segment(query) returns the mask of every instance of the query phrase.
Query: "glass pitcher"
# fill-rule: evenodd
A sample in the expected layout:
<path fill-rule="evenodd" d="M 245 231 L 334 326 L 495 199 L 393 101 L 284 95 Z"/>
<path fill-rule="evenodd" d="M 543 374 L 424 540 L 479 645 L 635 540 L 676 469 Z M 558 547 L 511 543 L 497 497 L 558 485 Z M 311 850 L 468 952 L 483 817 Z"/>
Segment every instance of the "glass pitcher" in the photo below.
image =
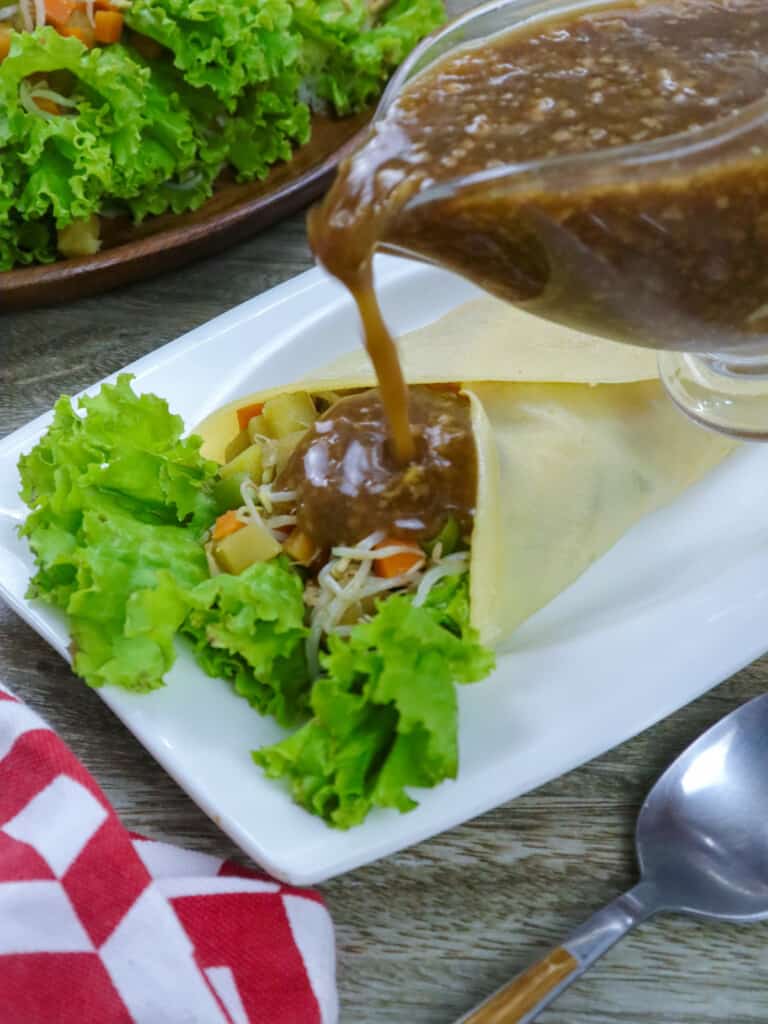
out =
<path fill-rule="evenodd" d="M 755 102 L 695 132 L 577 155 L 500 166 L 424 188 L 408 201 L 380 248 L 446 266 L 530 312 L 594 334 L 659 350 L 659 376 L 681 410 L 706 426 L 738 437 L 768 439 L 768 99 Z M 388 85 L 375 118 L 382 119 L 409 79 L 455 48 L 546 18 L 601 9 L 590 3 L 557 3 L 550 0 L 495 0 L 460 17 L 416 49 Z M 430 224 L 440 226 L 433 246 L 430 242 Z"/>

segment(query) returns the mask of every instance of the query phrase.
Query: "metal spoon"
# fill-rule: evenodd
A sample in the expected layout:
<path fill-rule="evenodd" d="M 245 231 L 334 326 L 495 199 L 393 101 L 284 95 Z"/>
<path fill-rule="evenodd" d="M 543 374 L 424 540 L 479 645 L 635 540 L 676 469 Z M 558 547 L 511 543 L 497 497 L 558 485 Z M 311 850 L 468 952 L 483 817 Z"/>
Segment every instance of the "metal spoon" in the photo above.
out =
<path fill-rule="evenodd" d="M 721 920 L 747 922 L 768 918 L 768 694 L 744 704 L 706 732 L 673 763 L 655 784 L 641 808 L 636 831 L 636 843 L 641 879 L 638 884 L 600 910 L 553 951 L 470 1012 L 455 1024 L 528 1024 L 596 960 L 639 923 L 661 911 L 684 913 Z"/>

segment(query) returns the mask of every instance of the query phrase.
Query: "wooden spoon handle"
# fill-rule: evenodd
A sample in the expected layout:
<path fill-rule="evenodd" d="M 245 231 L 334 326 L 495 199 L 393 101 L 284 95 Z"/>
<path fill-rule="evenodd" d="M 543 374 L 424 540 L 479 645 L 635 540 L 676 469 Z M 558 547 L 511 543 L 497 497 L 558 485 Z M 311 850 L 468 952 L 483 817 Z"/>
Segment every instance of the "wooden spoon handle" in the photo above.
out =
<path fill-rule="evenodd" d="M 578 973 L 580 964 L 564 947 L 558 947 L 543 959 L 529 968 L 462 1019 L 461 1024 L 520 1024 L 535 1008 L 543 1008 L 553 990 L 572 975 Z"/>
<path fill-rule="evenodd" d="M 530 1024 L 546 1006 L 617 941 L 640 922 L 655 913 L 659 906 L 657 893 L 650 883 L 642 882 L 633 889 L 610 903 L 569 936 L 563 945 L 557 948 L 495 993 L 462 1018 L 455 1024 Z"/>

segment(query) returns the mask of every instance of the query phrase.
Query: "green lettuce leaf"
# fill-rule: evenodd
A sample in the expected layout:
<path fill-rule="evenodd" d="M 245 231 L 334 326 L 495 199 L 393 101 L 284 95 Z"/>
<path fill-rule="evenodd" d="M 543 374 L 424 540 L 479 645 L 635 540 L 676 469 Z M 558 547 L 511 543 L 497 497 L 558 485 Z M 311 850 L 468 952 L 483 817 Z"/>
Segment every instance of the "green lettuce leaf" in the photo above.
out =
<path fill-rule="evenodd" d="M 298 75 L 288 72 L 267 87 L 247 89 L 239 101 L 235 114 L 223 122 L 223 134 L 227 141 L 228 160 L 235 170 L 239 181 L 245 181 L 265 177 L 274 163 L 290 160 L 295 146 L 305 143 L 310 138 L 310 108 L 297 99 Z"/>
<path fill-rule="evenodd" d="M 420 40 L 444 22 L 445 12 L 442 0 L 396 0 L 385 7 L 374 21 L 365 0 L 298 0 L 295 10 L 295 19 L 304 41 L 302 62 L 308 90 L 315 96 L 330 103 L 337 114 L 344 115 L 363 109 L 378 97 L 390 75 Z"/>
<path fill-rule="evenodd" d="M 348 828 L 362 821 L 372 807 L 395 807 L 404 812 L 416 805 L 406 788 L 432 786 L 457 774 L 457 702 L 455 684 L 478 681 L 490 672 L 495 661 L 491 652 L 479 644 L 475 631 L 470 626 L 467 575 L 440 580 L 423 607 L 414 608 L 411 595 L 398 595 L 381 602 L 371 621 L 358 624 L 347 639 L 330 636 L 328 653 L 320 658 L 325 672 L 313 685 L 310 700 L 314 717 L 286 740 L 252 753 L 269 777 L 286 779 L 295 801 L 336 827 Z"/>
<path fill-rule="evenodd" d="M 304 651 L 304 641 L 307 631 L 304 624 L 303 581 L 286 559 L 255 564 L 238 576 L 222 574 L 199 585 L 189 593 L 190 611 L 181 632 L 193 641 L 198 663 L 211 676 L 231 680 L 236 691 L 261 713 L 273 715 L 283 726 L 293 724 L 308 713 L 309 678 Z"/>
<path fill-rule="evenodd" d="M 43 264 L 55 261 L 58 257 L 56 237 L 52 224 L 45 220 L 34 220 L 24 221 L 12 212 L 5 221 L 0 220 L 0 272 L 20 265 Z"/>
<path fill-rule="evenodd" d="M 0 239 L 7 238 L 7 251 L 0 250 L 3 263 L 31 261 L 23 253 L 38 254 L 42 246 L 55 253 L 55 229 L 99 211 L 106 201 L 123 200 L 150 193 L 169 182 L 165 200 L 152 202 L 150 212 L 179 211 L 201 204 L 210 194 L 221 160 L 195 195 L 183 184 L 198 162 L 199 142 L 192 112 L 182 106 L 178 94 L 161 83 L 121 44 L 89 51 L 77 39 L 62 37 L 50 27 L 31 33 L 14 33 L 9 56 L 0 66 L 0 166 L 3 183 L 15 169 L 14 201 L 5 208 L 0 197 Z M 69 77 L 68 100 L 75 104 L 59 115 L 50 116 L 24 101 L 22 92 L 30 75 L 60 81 L 63 72 Z M 179 201 L 174 197 L 174 182 L 177 186 Z M 37 225 L 32 232 L 24 225 Z"/>
<path fill-rule="evenodd" d="M 0 152 L 0 271 L 7 270 L 17 265 L 52 262 L 56 257 L 56 237 L 52 222 L 47 219 L 25 219 L 17 212 L 26 170 L 13 151 Z"/>
<path fill-rule="evenodd" d="M 175 212 L 196 208 L 211 195 L 214 182 L 227 163 L 232 167 L 238 180 L 245 181 L 266 177 L 272 165 L 281 160 L 290 160 L 294 147 L 308 141 L 310 134 L 310 112 L 308 106 L 298 100 L 298 73 L 287 70 L 267 86 L 246 88 L 238 99 L 235 111 L 228 111 L 209 88 L 193 88 L 166 60 L 147 62 L 155 87 L 176 95 L 182 107 L 190 112 L 195 126 L 197 150 L 195 160 L 184 172 L 143 191 L 128 203 L 135 218 L 171 210 Z"/>
<path fill-rule="evenodd" d="M 130 47 L 133 58 L 148 72 L 147 109 L 153 115 L 145 130 L 145 137 L 156 154 L 155 160 L 163 165 L 163 172 L 157 174 L 152 182 L 145 183 L 137 193 L 127 198 L 125 204 L 137 223 L 149 215 L 158 215 L 169 211 L 176 214 L 199 208 L 212 195 L 215 182 L 227 162 L 228 146 L 222 127 L 228 116 L 225 108 L 210 89 L 191 87 L 167 59 L 148 60 Z"/>
<path fill-rule="evenodd" d="M 116 183 L 112 194 L 119 198 L 131 198 L 166 182 L 181 180 L 197 169 L 199 143 L 194 114 L 182 101 L 177 90 L 166 85 L 151 69 L 136 61 L 134 52 L 124 46 L 111 46 L 103 51 L 103 55 L 118 55 L 121 63 L 132 63 L 145 77 L 142 93 L 140 159 L 122 160 L 119 151 L 116 163 Z M 200 203 L 211 194 L 210 181 Z M 182 209 L 193 208 L 187 200 Z M 215 178 L 217 170 L 211 176 L 211 181 Z"/>
<path fill-rule="evenodd" d="M 10 151 L 26 170 L 24 186 L 16 202 L 16 212 L 26 218 L 40 218 L 50 212 L 59 227 L 97 211 L 103 195 L 138 188 L 137 175 L 144 174 L 139 156 L 142 139 L 143 97 L 147 74 L 125 55 L 121 47 L 88 51 L 78 39 L 62 37 L 50 27 L 31 33 L 13 33 L 10 53 L 0 65 L 0 150 Z M 47 76 L 67 71 L 73 78 L 71 98 L 77 105 L 58 117 L 25 107 L 20 89 L 30 75 Z"/>
<path fill-rule="evenodd" d="M 292 6 L 288 0 L 251 0 L 247 3 L 237 0 L 135 0 L 125 12 L 126 22 L 131 28 L 153 39 L 171 52 L 174 65 L 193 87 L 208 87 L 232 111 L 245 87 L 269 82 L 295 63 L 299 55 L 299 40 L 292 28 Z"/>
<path fill-rule="evenodd" d="M 172 639 L 189 610 L 185 593 L 209 576 L 200 536 L 214 518 L 215 506 L 209 492 L 216 466 L 199 456 L 200 438 L 181 439 L 182 420 L 169 412 L 166 402 L 150 395 L 136 396 L 130 388 L 130 375 L 121 375 L 114 385 L 104 385 L 96 396 L 79 399 L 80 417 L 66 396 L 56 404 L 53 423 L 32 451 L 19 460 L 23 498 L 32 510 L 19 532 L 27 538 L 38 567 L 27 593 L 65 611 L 69 615 L 75 670 L 93 687 L 108 683 L 142 691 L 162 685 L 162 677 L 173 662 Z"/>
<path fill-rule="evenodd" d="M 307 714 L 309 681 L 304 652 L 303 580 L 285 559 L 253 566 L 239 576 L 222 575 L 210 578 L 201 538 L 218 511 L 210 492 L 218 467 L 200 456 L 200 437 L 182 438 L 183 424 L 156 395 L 135 395 L 128 375 L 121 375 L 113 385 L 105 384 L 96 396 L 80 398 L 77 411 L 66 396 L 56 404 L 53 423 L 32 451 L 19 460 L 23 498 L 32 510 L 20 532 L 27 537 L 38 566 L 28 594 L 64 610 L 69 617 L 75 670 L 93 687 L 108 683 L 139 691 L 157 688 L 174 660 L 173 638 L 178 631 L 190 639 L 198 661 L 207 673 L 226 679 L 260 711 L 274 715 L 282 724 L 291 724 Z"/>

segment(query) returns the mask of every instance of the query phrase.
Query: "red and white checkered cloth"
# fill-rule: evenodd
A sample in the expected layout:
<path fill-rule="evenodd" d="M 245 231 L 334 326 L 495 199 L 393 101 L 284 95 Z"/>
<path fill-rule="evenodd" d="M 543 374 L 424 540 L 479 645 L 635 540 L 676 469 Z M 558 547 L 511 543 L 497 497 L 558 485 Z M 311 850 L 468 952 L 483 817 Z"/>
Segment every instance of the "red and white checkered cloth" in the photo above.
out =
<path fill-rule="evenodd" d="M 0 686 L 0 1024 L 332 1024 L 338 1019 L 333 926 L 320 896 L 312 891 L 292 888 L 218 858 L 128 834 L 89 773 L 39 716 Z"/>

